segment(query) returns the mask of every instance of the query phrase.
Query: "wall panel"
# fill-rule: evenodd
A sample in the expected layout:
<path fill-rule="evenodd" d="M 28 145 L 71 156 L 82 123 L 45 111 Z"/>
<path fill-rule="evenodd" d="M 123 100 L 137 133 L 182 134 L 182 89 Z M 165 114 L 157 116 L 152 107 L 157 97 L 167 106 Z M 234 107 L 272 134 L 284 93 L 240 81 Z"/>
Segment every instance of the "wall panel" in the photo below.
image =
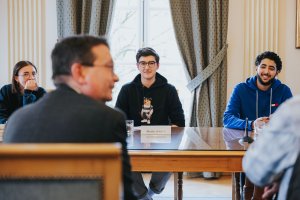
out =
<path fill-rule="evenodd" d="M 8 51 L 7 57 L 8 63 L 8 70 L 9 74 L 12 74 L 13 67 L 15 63 L 21 60 L 28 60 L 32 62 L 37 66 L 39 75 L 38 77 L 41 85 L 45 85 L 46 81 L 45 40 L 45 0 L 7 0 L 7 29 Z"/>
<path fill-rule="evenodd" d="M 278 52 L 278 33 L 279 29 L 278 20 L 279 13 L 278 12 L 278 0 L 245 0 L 244 5 L 244 17 L 245 21 L 244 26 L 244 75 L 243 73 L 244 79 L 254 74 L 255 74 L 255 59 L 258 54 L 262 52 L 267 50 L 271 51 Z"/>

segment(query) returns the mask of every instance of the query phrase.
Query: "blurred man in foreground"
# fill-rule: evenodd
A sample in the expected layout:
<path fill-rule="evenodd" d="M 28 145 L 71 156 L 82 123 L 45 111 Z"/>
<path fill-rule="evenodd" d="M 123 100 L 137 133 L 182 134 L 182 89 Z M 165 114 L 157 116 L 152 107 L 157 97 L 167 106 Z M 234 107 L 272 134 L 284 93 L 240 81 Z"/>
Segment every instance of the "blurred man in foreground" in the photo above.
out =
<path fill-rule="evenodd" d="M 51 55 L 53 72 L 52 77 L 57 89 L 46 95 L 39 101 L 21 109 L 15 112 L 8 121 L 4 133 L 4 143 L 98 143 L 118 142 L 122 144 L 124 200 L 132 200 L 136 199 L 132 191 L 131 168 L 127 149 L 126 136 L 127 138 L 125 119 L 123 115 L 117 111 L 106 106 L 104 102 L 112 99 L 112 91 L 114 83 L 118 81 L 118 77 L 114 72 L 114 67 L 107 41 L 103 38 L 91 36 L 73 36 L 62 40 L 56 44 Z"/>

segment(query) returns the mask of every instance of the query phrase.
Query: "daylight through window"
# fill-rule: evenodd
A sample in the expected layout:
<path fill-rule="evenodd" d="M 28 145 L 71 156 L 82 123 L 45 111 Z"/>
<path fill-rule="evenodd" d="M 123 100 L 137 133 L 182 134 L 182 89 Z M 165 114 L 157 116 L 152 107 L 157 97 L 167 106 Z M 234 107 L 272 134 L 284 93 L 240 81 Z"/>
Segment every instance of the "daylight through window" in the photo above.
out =
<path fill-rule="evenodd" d="M 191 98 L 191 94 L 186 87 L 187 83 L 187 79 L 185 75 L 183 64 L 181 58 L 177 45 L 170 11 L 169 0 L 118 0 L 115 5 L 115 11 L 112 21 L 112 25 L 109 37 L 112 55 L 115 63 L 115 70 L 120 79 L 120 81 L 115 85 L 113 97 L 113 101 L 109 102 L 107 105 L 114 106 L 118 94 L 121 88 L 124 84 L 133 80 L 133 79 L 139 72 L 136 66 L 135 56 L 138 49 L 142 47 L 151 47 L 155 49 L 160 56 L 160 67 L 158 71 L 160 73 L 168 79 L 168 82 L 176 87 L 185 112 L 186 120 L 188 123 L 189 110 Z"/>

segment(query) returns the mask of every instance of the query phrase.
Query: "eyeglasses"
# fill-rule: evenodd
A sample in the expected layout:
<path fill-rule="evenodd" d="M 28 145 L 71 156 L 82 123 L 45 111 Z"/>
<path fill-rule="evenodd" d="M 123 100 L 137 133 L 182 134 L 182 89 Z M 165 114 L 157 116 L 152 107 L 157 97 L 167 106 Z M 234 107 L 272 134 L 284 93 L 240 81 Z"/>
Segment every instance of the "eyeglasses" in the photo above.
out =
<path fill-rule="evenodd" d="M 83 66 L 94 67 L 102 67 L 112 70 L 114 70 L 114 65 L 113 64 L 111 65 L 101 65 L 87 64 L 82 64 Z"/>
<path fill-rule="evenodd" d="M 25 72 L 27 73 L 25 73 L 21 75 L 17 75 L 19 76 L 23 76 L 25 78 L 30 78 L 30 76 L 35 77 L 37 76 L 37 73 L 35 72 L 30 73 L 32 74 Z"/>
<path fill-rule="evenodd" d="M 148 64 L 149 68 L 151 68 L 155 66 L 156 62 L 154 61 L 144 62 L 146 61 L 142 61 L 138 62 L 139 67 L 145 68 Z"/>

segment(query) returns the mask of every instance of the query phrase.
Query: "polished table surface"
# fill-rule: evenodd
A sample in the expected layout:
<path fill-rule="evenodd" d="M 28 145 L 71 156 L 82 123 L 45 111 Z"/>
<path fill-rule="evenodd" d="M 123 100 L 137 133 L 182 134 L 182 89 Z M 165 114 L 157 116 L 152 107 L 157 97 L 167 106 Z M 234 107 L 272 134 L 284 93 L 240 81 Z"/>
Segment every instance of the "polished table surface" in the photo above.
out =
<path fill-rule="evenodd" d="M 248 144 L 241 144 L 240 140 L 245 135 L 243 131 L 223 128 L 221 127 L 214 128 L 210 127 L 187 127 L 183 128 L 179 127 L 172 127 L 170 135 L 166 134 L 160 135 L 141 135 L 140 129 L 136 128 L 133 134 L 127 138 L 129 154 L 131 158 L 132 170 L 135 171 L 146 171 L 144 172 L 155 171 L 178 172 L 180 173 L 175 173 L 174 189 L 174 199 L 182 199 L 182 172 L 195 172 L 199 171 L 222 172 L 237 172 L 242 171 L 242 159 Z M 2 140 L 4 125 L 0 125 L 0 140 Z"/>
<path fill-rule="evenodd" d="M 248 145 L 239 141 L 245 136 L 245 131 L 224 128 L 220 127 L 215 128 L 209 127 L 187 127 L 183 128 L 177 127 L 172 127 L 171 131 L 171 135 L 154 135 L 152 136 L 142 135 L 140 130 L 136 129 L 132 135 L 127 138 L 129 153 L 133 171 L 140 171 L 144 172 L 153 171 L 178 172 L 179 173 L 174 173 L 174 200 L 182 199 L 183 195 L 182 186 L 182 172 L 199 172 L 203 171 L 210 172 L 237 172 L 242 171 L 242 159 Z"/>
<path fill-rule="evenodd" d="M 239 144 L 238 140 L 245 135 L 243 131 L 221 128 L 211 128 L 187 127 L 183 128 L 177 127 L 172 127 L 171 135 L 157 135 L 150 137 L 146 137 L 140 133 L 140 130 L 135 130 L 133 134 L 127 138 L 129 153 L 131 158 L 132 170 L 135 171 L 157 171 L 180 172 L 210 171 L 213 172 L 233 172 L 242 171 L 241 161 L 244 154 L 244 147 Z M 4 125 L 0 125 L 0 139 L 2 142 L 2 137 L 4 129 Z"/>
<path fill-rule="evenodd" d="M 132 169 L 135 171 L 170 171 L 174 172 L 181 171 L 202 171 L 225 172 L 231 172 L 242 171 L 241 160 L 245 151 L 245 146 L 242 146 L 238 140 L 244 136 L 244 131 L 223 128 L 221 127 L 214 128 L 210 127 L 206 128 L 202 127 L 187 127 L 183 128 L 179 127 L 172 127 L 171 135 L 157 135 L 149 137 L 150 136 L 141 135 L 140 130 L 135 128 L 134 134 L 127 138 L 129 153 L 131 157 Z M 0 125 L 0 140 L 1 142 L 5 125 Z"/>
<path fill-rule="evenodd" d="M 172 127 L 171 135 L 162 135 L 147 139 L 143 138 L 139 130 L 135 130 L 134 134 L 127 139 L 129 152 L 131 159 L 132 167 L 133 171 L 165 171 L 178 172 L 183 171 L 187 172 L 200 171 L 223 172 L 233 172 L 242 171 L 241 161 L 246 149 L 238 142 L 244 135 L 244 131 L 223 128 L 219 127 L 215 128 L 210 127 L 206 128 L 202 127 L 187 127 L 183 128 L 177 127 Z M 161 139 L 162 143 L 159 143 Z"/>

